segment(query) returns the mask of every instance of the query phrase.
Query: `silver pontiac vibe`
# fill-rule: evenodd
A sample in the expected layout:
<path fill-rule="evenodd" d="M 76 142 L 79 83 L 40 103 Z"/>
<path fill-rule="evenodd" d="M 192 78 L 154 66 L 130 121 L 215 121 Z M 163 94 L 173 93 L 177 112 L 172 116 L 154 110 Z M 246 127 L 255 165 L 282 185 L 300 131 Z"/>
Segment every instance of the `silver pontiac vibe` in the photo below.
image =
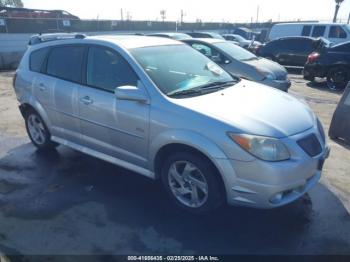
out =
<path fill-rule="evenodd" d="M 329 153 L 322 125 L 308 106 L 284 92 L 253 82 L 234 78 L 205 56 L 185 44 L 166 38 L 135 36 L 110 36 L 86 37 L 81 35 L 49 36 L 42 35 L 33 39 L 18 68 L 14 81 L 14 86 L 30 139 L 39 150 L 47 150 L 61 144 L 136 172 L 153 179 L 160 179 L 173 202 L 190 212 L 201 213 L 210 211 L 225 203 L 243 205 L 258 208 L 273 208 L 287 204 L 299 198 L 319 181 L 323 164 Z"/>

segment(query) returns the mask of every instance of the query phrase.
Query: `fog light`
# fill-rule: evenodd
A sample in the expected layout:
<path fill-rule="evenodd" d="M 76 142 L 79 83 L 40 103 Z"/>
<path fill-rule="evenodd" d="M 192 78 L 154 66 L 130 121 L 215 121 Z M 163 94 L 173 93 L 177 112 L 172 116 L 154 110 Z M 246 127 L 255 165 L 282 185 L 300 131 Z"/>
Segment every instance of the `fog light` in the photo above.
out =
<path fill-rule="evenodd" d="M 283 193 L 279 193 L 277 194 L 270 199 L 270 202 L 275 204 L 279 203 L 282 199 L 283 195 Z"/>

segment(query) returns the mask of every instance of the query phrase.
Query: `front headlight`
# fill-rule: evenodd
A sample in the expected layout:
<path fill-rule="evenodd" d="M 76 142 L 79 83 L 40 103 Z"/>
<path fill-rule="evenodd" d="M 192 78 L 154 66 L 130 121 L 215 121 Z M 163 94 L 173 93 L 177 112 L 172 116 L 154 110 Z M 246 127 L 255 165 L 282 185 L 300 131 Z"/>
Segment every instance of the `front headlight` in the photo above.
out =
<path fill-rule="evenodd" d="M 242 134 L 228 133 L 229 137 L 241 147 L 245 150 L 253 155 L 258 158 L 267 161 L 281 161 L 290 159 L 290 153 L 286 146 L 278 139 L 266 137 L 251 135 Z"/>
<path fill-rule="evenodd" d="M 276 78 L 276 76 L 274 74 L 270 73 L 269 73 L 265 75 L 265 78 L 269 80 L 275 80 Z"/>
<path fill-rule="evenodd" d="M 258 67 L 255 67 L 256 69 L 260 74 L 263 78 L 263 80 L 265 79 L 272 80 L 276 80 L 277 77 L 276 76 L 273 72 L 265 71 Z"/>

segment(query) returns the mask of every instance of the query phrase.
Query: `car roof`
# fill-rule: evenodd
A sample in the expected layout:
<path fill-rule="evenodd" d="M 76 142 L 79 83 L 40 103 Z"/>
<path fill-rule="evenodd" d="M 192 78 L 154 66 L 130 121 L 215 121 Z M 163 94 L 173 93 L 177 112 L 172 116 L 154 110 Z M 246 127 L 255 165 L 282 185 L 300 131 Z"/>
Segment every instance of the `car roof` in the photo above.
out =
<path fill-rule="evenodd" d="M 168 38 L 162 38 L 149 36 L 127 35 L 100 35 L 102 36 L 97 36 L 87 37 L 87 39 L 100 40 L 102 40 L 110 42 L 121 46 L 127 49 L 131 49 L 138 48 L 155 46 L 174 45 L 181 45 L 181 42 Z"/>
<path fill-rule="evenodd" d="M 275 24 L 275 26 L 282 25 L 301 25 L 299 26 L 308 25 L 325 25 L 323 26 L 330 25 L 338 25 L 342 26 L 347 24 L 341 23 L 327 23 L 311 22 L 295 22 L 293 23 L 281 23 Z"/>
<path fill-rule="evenodd" d="M 170 36 L 181 35 L 187 35 L 186 33 L 178 32 L 157 32 L 155 33 L 151 33 L 148 35 L 166 35 Z"/>
<path fill-rule="evenodd" d="M 43 47 L 50 46 L 69 44 L 92 43 L 96 43 L 96 41 L 107 42 L 115 44 L 124 48 L 125 49 L 131 49 L 138 48 L 155 46 L 176 45 L 180 45 L 184 43 L 168 38 L 152 37 L 148 36 L 130 35 L 107 35 L 89 36 L 78 34 L 44 34 L 36 36 L 31 37 L 36 41 L 30 41 L 33 43 L 30 44 L 33 49 L 32 50 Z"/>
<path fill-rule="evenodd" d="M 199 42 L 212 44 L 222 42 L 228 42 L 225 40 L 213 38 L 194 38 L 192 39 L 186 39 L 181 41 L 186 42 Z"/>

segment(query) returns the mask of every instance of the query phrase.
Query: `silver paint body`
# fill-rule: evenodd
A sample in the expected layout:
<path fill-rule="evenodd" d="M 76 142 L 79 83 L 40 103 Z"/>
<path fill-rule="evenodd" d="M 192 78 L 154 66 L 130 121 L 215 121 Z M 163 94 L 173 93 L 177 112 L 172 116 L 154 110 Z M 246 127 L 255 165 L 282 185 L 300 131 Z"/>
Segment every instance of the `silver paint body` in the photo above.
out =
<path fill-rule="evenodd" d="M 52 135 L 52 140 L 85 153 L 134 171 L 153 179 L 159 178 L 155 171 L 155 158 L 160 149 L 171 144 L 183 144 L 197 149 L 209 158 L 218 169 L 224 183 L 228 203 L 261 208 L 270 208 L 286 204 L 300 197 L 318 182 L 321 174 L 317 169 L 318 160 L 327 154 L 327 146 L 322 142 L 323 152 L 314 158 L 309 156 L 297 145 L 296 140 L 314 132 L 321 141 L 314 113 L 307 106 L 288 94 L 244 79 L 235 85 L 224 90 L 202 96 L 179 99 L 169 98 L 161 92 L 131 55 L 129 49 L 146 46 L 169 45 L 179 45 L 183 43 L 168 39 L 138 36 L 122 37 L 109 37 L 105 36 L 49 42 L 30 47 L 24 56 L 18 69 L 15 89 L 19 103 L 31 105 L 42 117 Z M 100 45 L 111 48 L 121 54 L 129 63 L 140 79 L 138 87 L 148 99 L 144 103 L 117 99 L 114 94 L 62 80 L 35 72 L 29 71 L 29 55 L 32 51 L 45 46 L 54 46 L 62 44 Z M 279 138 L 285 143 L 291 153 L 291 160 L 279 162 L 268 162 L 257 159 L 237 145 L 227 136 L 227 132 L 244 133 Z M 297 186 L 304 188 L 277 204 L 271 204 L 269 200 L 274 194 Z M 86 100 L 87 95 L 91 100 Z"/>

